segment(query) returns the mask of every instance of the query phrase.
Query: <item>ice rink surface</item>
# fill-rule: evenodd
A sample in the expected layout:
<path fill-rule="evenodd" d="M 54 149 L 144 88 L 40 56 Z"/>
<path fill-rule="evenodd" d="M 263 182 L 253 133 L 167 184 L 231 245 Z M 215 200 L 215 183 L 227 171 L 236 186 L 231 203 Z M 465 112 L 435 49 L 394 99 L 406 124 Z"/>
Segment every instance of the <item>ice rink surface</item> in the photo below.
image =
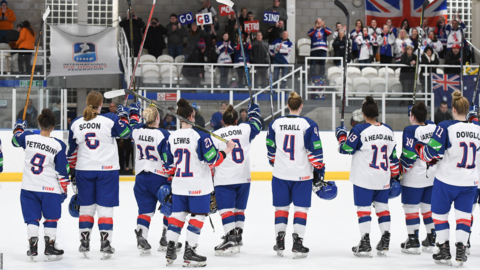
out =
<path fill-rule="evenodd" d="M 293 206 L 291 210 L 287 232 L 285 258 L 278 257 L 272 248 L 275 243 L 274 224 L 274 209 L 272 205 L 271 182 L 267 181 L 252 182 L 249 202 L 245 213 L 246 219 L 242 252 L 229 257 L 214 257 L 214 247 L 220 243 L 223 232 L 220 216 L 216 214 L 211 216 L 216 230 L 214 233 L 207 218 L 199 242 L 198 253 L 207 256 L 207 267 L 219 269 L 295 269 L 364 269 L 368 270 L 419 269 L 446 269 L 450 267 L 435 265 L 430 254 L 412 255 L 403 254 L 400 249 L 400 245 L 407 237 L 403 208 L 399 197 L 389 202 L 392 219 L 392 236 L 389 253 L 386 258 L 377 257 L 375 252 L 373 258 L 357 258 L 352 255 L 351 247 L 357 244 L 360 238 L 356 210 L 353 204 L 353 185 L 347 181 L 336 181 L 339 188 L 338 197 L 331 201 L 324 201 L 313 195 L 311 208 L 308 214 L 307 227 L 304 244 L 311 249 L 307 259 L 293 260 L 291 251 L 292 241 Z M 40 230 L 39 255 L 36 263 L 31 262 L 26 253 L 28 247 L 26 226 L 23 222 L 20 204 L 20 183 L 3 183 L 0 192 L 0 215 L 2 219 L 0 230 L 0 250 L 3 254 L 4 270 L 17 269 L 33 270 L 38 269 L 79 269 L 83 270 L 104 269 L 165 269 L 165 253 L 156 252 L 162 229 L 162 216 L 158 211 L 152 219 L 148 241 L 152 246 L 152 255 L 145 257 L 140 256 L 136 246 L 134 230 L 136 228 L 137 208 L 133 193 L 133 182 L 120 182 L 120 206 L 114 211 L 114 230 L 112 246 L 117 250 L 112 259 L 101 261 L 100 243 L 96 216 L 91 245 L 90 259 L 86 259 L 78 251 L 78 219 L 72 218 L 68 212 L 69 197 L 63 205 L 62 217 L 59 222 L 57 239 L 58 245 L 66 251 L 63 260 L 55 262 L 43 262 L 44 255 L 43 226 Z M 468 269 L 480 269 L 480 227 L 479 208 L 473 214 L 479 221 L 475 222 L 472 238 L 472 252 L 463 268 Z M 372 223 L 371 244 L 374 249 L 380 238 L 376 216 L 372 213 Z M 450 215 L 451 243 L 455 238 L 455 224 L 454 215 Z M 183 249 L 174 264 L 167 268 L 181 268 Z M 425 231 L 422 223 L 420 233 L 421 240 L 425 239 Z M 186 227 L 179 241 L 184 242 Z M 455 248 L 451 245 L 452 256 L 455 257 Z"/>

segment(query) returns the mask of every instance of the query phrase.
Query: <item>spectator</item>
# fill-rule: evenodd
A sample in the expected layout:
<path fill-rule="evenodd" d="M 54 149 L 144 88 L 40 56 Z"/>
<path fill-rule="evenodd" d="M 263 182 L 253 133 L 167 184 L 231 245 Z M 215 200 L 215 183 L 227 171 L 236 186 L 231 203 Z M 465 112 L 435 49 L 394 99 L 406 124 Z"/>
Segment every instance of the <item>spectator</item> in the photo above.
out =
<path fill-rule="evenodd" d="M 402 28 L 399 32 L 399 35 L 397 39 L 396 38 L 395 49 L 395 62 L 400 64 L 402 56 L 405 52 L 406 45 L 407 46 L 413 46 L 412 42 L 408 37 L 405 30 L 403 29 Z"/>
<path fill-rule="evenodd" d="M 200 127 L 205 128 L 205 121 L 202 115 L 201 116 L 201 112 L 198 108 L 196 102 L 193 102 L 191 106 L 192 106 L 195 111 L 195 124 Z"/>
<path fill-rule="evenodd" d="M 226 30 L 229 34 L 230 41 L 234 44 L 237 43 L 238 33 L 238 24 L 237 26 L 235 15 L 228 15 L 228 19 L 227 23 Z M 242 40 L 245 41 L 245 38 L 243 34 L 242 33 Z M 243 31 L 241 27 L 241 32 L 243 33 Z"/>
<path fill-rule="evenodd" d="M 358 109 L 352 112 L 351 123 L 351 125 L 352 129 L 355 125 L 359 124 L 362 124 L 366 122 L 364 118 L 363 113 L 361 109 Z"/>
<path fill-rule="evenodd" d="M 233 49 L 231 41 L 229 41 L 229 37 L 228 33 L 224 33 L 222 37 L 224 39 L 222 40 L 217 42 L 216 47 L 216 52 L 219 56 L 218 59 L 218 63 L 221 64 L 231 64 L 232 60 L 230 54 L 234 53 L 233 52 Z M 228 77 L 231 67 L 232 66 L 219 66 L 221 76 L 220 79 L 220 84 L 221 88 L 227 88 L 228 86 Z"/>
<path fill-rule="evenodd" d="M 7 43 L 6 37 L 7 33 L 8 30 L 12 30 L 14 28 L 12 24 L 16 21 L 16 17 L 14 11 L 8 8 L 8 2 L 4 0 L 0 2 L 1 6 L 2 16 L 0 19 L 0 43 Z"/>
<path fill-rule="evenodd" d="M 204 77 L 204 66 L 193 66 L 185 65 L 182 69 L 182 75 L 190 81 L 192 87 L 198 87 L 201 83 Z M 197 46 L 185 60 L 185 63 L 205 63 L 206 45 L 204 39 L 200 38 Z"/>
<path fill-rule="evenodd" d="M 32 99 L 29 99 L 28 101 L 27 110 L 25 118 L 25 121 L 27 121 L 27 128 L 37 128 L 38 126 L 37 121 L 38 113 L 37 109 L 33 106 L 33 102 Z M 15 119 L 23 119 L 24 109 L 24 107 L 22 107 L 22 108 L 17 115 L 17 118 Z"/>
<path fill-rule="evenodd" d="M 445 65 L 455 65 L 459 66 L 461 63 L 460 45 L 458 44 L 454 44 L 451 50 L 447 50 L 445 54 Z M 444 68 L 444 73 L 447 74 L 453 74 L 460 75 L 460 68 L 458 67 L 447 67 L 449 68 Z M 464 64 L 466 63 L 465 60 L 467 59 L 464 59 Z"/>
<path fill-rule="evenodd" d="M 240 14 L 238 15 L 239 17 L 239 22 L 241 27 L 243 27 L 245 20 L 247 20 L 247 15 L 248 11 L 246 7 L 243 7 L 241 10 Z"/>
<path fill-rule="evenodd" d="M 163 54 L 163 51 L 166 47 L 165 41 L 163 36 L 168 34 L 168 30 L 160 24 L 157 18 L 153 18 L 150 25 L 145 41 L 144 47 L 148 50 L 148 53 L 152 55 L 156 58 Z M 142 31 L 145 32 L 145 29 Z"/>
<path fill-rule="evenodd" d="M 219 111 L 214 113 L 210 121 L 210 124 L 214 131 L 219 129 L 223 127 L 224 125 L 223 118 L 223 114 L 228 105 L 227 102 L 222 102 L 221 105 L 221 107 Z"/>
<path fill-rule="evenodd" d="M 361 20 L 357 20 L 355 24 L 355 29 L 350 32 L 350 38 L 352 41 L 352 45 L 351 49 L 352 59 L 357 59 L 358 57 L 358 45 L 355 41 L 356 37 L 359 35 L 361 35 L 363 27 L 363 24 Z"/>
<path fill-rule="evenodd" d="M 327 37 L 333 32 L 327 27 L 325 27 L 324 21 L 319 17 L 315 22 L 315 28 L 309 29 L 308 35 L 311 39 L 311 50 L 310 57 L 326 57 L 328 49 L 327 42 Z M 316 76 L 316 65 L 318 61 L 320 68 L 320 75 L 323 76 L 325 75 L 325 60 L 312 60 L 311 65 L 310 72 L 311 76 Z"/>
<path fill-rule="evenodd" d="M 373 39 L 372 48 L 373 56 L 376 57 L 376 54 L 377 56 L 379 46 L 378 41 L 378 35 L 379 37 L 382 33 L 382 29 L 379 27 L 377 27 L 377 21 L 374 19 L 371 20 L 371 25 L 368 29 L 368 33 Z"/>
<path fill-rule="evenodd" d="M 163 120 L 163 125 L 166 130 L 176 130 L 176 124 L 174 118 L 171 114 L 167 114 Z"/>
<path fill-rule="evenodd" d="M 390 29 L 386 23 L 383 27 L 383 31 L 382 34 L 377 37 L 377 41 L 379 45 L 380 49 L 380 61 L 381 63 L 390 64 L 392 63 L 393 59 L 396 40 L 391 28 Z"/>
<path fill-rule="evenodd" d="M 434 28 L 428 26 L 428 19 L 426 16 L 423 20 L 423 24 L 422 26 L 418 26 L 417 29 L 419 33 L 419 34 L 422 38 L 422 40 L 426 39 L 431 31 L 434 31 Z"/>
<path fill-rule="evenodd" d="M 204 28 L 204 25 L 200 25 L 200 29 L 195 22 L 191 25 L 191 29 L 188 32 L 187 36 L 187 40 L 185 50 L 185 59 L 196 49 L 198 44 L 199 44 L 200 39 L 204 39 L 208 37 L 208 35 L 203 28 Z"/>
<path fill-rule="evenodd" d="M 448 112 L 448 105 L 446 101 L 442 101 L 439 107 L 435 113 L 434 120 L 436 125 L 438 125 L 440 122 L 448 120 L 453 120 L 453 119 L 452 115 Z"/>
<path fill-rule="evenodd" d="M 434 52 L 433 48 L 429 46 L 427 46 L 424 51 L 424 52 L 421 56 L 421 62 L 422 64 L 433 65 L 438 65 L 439 63 L 439 59 L 437 55 Z M 422 89 L 424 89 L 424 92 L 427 92 L 426 89 L 431 86 L 431 75 L 432 73 L 436 73 L 436 67 L 433 71 L 432 69 L 434 69 L 430 67 L 428 68 L 424 68 L 424 72 L 428 74 L 426 74 L 427 83 L 426 84 L 424 74 L 423 72 L 419 73 L 421 74 L 420 80 L 422 85 Z"/>
<path fill-rule="evenodd" d="M 170 19 L 170 23 L 166 25 L 167 33 L 167 45 L 169 53 L 174 59 L 178 56 L 183 54 L 183 39 L 187 36 L 187 32 L 185 28 L 182 28 L 181 24 L 178 21 L 176 14 L 171 14 Z"/>
<path fill-rule="evenodd" d="M 437 38 L 436 34 L 432 31 L 428 33 L 428 37 L 424 40 L 423 41 L 423 46 L 428 47 L 432 47 L 435 54 L 439 57 L 439 53 L 443 51 L 443 47 L 442 44 Z"/>
<path fill-rule="evenodd" d="M 419 42 L 418 34 L 418 30 L 416 28 L 412 28 L 411 30 L 411 34 L 410 39 L 412 42 L 414 48 L 414 52 L 417 52 L 418 46 L 418 40 Z"/>
<path fill-rule="evenodd" d="M 397 29 L 392 23 L 392 19 L 390 18 L 388 18 L 386 22 L 387 25 L 389 29 L 389 32 L 392 32 L 394 35 L 396 39 L 398 35 L 398 33 Z"/>
<path fill-rule="evenodd" d="M 402 85 L 403 92 L 411 92 L 414 87 L 415 70 L 416 56 L 413 52 L 413 48 L 411 45 L 407 45 L 399 63 L 407 65 L 407 66 L 401 68 L 400 76 L 399 79 Z M 405 103 L 405 101 L 401 101 L 400 105 L 403 106 Z M 402 29 L 400 35 L 406 30 Z M 405 97 L 410 97 L 409 95 Z"/>
<path fill-rule="evenodd" d="M 132 13 L 133 35 L 133 52 L 135 57 L 138 56 L 138 55 L 143 38 L 142 30 L 145 26 L 145 24 L 142 20 L 142 19 L 137 17 L 135 13 L 132 8 Z M 129 47 L 131 46 L 130 41 L 130 22 L 129 24 L 130 14 L 128 10 L 127 12 L 127 17 L 123 19 L 122 20 L 119 25 L 122 27 L 129 42 Z"/>
<path fill-rule="evenodd" d="M 252 12 L 248 12 L 247 15 L 247 20 L 244 21 L 243 30 L 243 35 L 246 37 L 250 37 L 250 40 L 254 40 L 256 36 L 257 33 L 253 32 L 249 31 L 251 30 L 246 31 L 245 24 L 245 22 L 250 22 L 255 20 Z"/>
<path fill-rule="evenodd" d="M 211 1 L 209 0 L 204 0 L 202 4 L 202 8 L 198 10 L 197 14 L 210 13 L 211 13 L 213 19 L 215 24 L 217 22 L 216 17 L 217 13 L 215 9 L 211 5 Z M 212 25 L 205 25 L 204 28 L 205 32 L 210 34 L 214 28 Z"/>
<path fill-rule="evenodd" d="M 109 112 L 114 113 L 116 114 L 117 112 L 117 108 L 116 104 L 112 102 L 111 104 L 110 102 L 109 108 Z"/>
<path fill-rule="evenodd" d="M 58 99 L 53 102 L 53 105 L 51 109 L 52 112 L 55 116 L 55 124 L 54 129 L 55 129 L 59 130 L 61 127 L 61 104 L 60 99 Z"/>
<path fill-rule="evenodd" d="M 19 50 L 35 50 L 35 33 L 29 21 L 24 21 L 22 24 L 22 29 L 21 29 L 19 38 L 16 42 L 16 48 Z M 31 72 L 31 66 L 30 64 L 31 60 L 32 52 L 18 53 L 18 66 L 20 74 L 25 74 Z"/>
<path fill-rule="evenodd" d="M 440 16 L 436 24 L 435 30 L 434 31 L 437 36 L 439 41 L 442 43 L 443 49 L 439 54 L 440 59 L 444 59 L 445 58 L 446 46 L 447 48 L 448 35 L 446 30 L 445 17 L 441 16 Z"/>
<path fill-rule="evenodd" d="M 409 23 L 410 22 L 406 19 L 405 18 L 402 22 L 401 29 L 404 29 L 406 32 L 408 36 L 411 36 L 412 35 L 411 30 Z"/>
<path fill-rule="evenodd" d="M 269 43 L 270 44 L 271 44 L 276 40 L 281 38 L 282 37 L 282 33 L 285 31 L 284 28 L 284 22 L 282 21 L 280 21 L 276 23 L 272 26 L 270 28 L 267 32 Z"/>
<path fill-rule="evenodd" d="M 207 45 L 206 54 L 207 59 L 207 63 L 217 63 L 218 59 L 218 55 L 216 52 L 216 45 L 217 41 L 216 37 L 212 37 Z"/>
<path fill-rule="evenodd" d="M 234 67 L 237 73 L 238 81 L 238 87 L 240 88 L 244 88 L 245 86 L 245 75 L 244 62 L 242 50 L 240 44 L 240 39 L 237 35 L 237 38 L 236 45 L 234 45 L 234 63 L 239 64 Z M 252 46 L 250 40 L 245 41 L 244 39 L 243 42 L 243 46 L 247 64 L 251 63 L 250 62 L 250 52 L 252 48 Z"/>
<path fill-rule="evenodd" d="M 260 32 L 258 32 L 255 39 L 252 44 L 252 48 L 250 58 L 251 63 L 256 64 L 269 64 L 270 62 L 269 49 L 269 45 L 263 41 L 263 34 Z M 256 75 L 255 75 L 257 87 L 264 88 L 267 84 L 267 75 L 268 67 L 255 67 Z"/>
<path fill-rule="evenodd" d="M 270 47 L 270 51 L 269 49 L 270 54 L 273 58 L 273 64 L 284 65 L 288 65 L 291 52 L 292 52 L 292 46 L 293 46 L 292 42 L 288 39 L 289 35 L 287 31 L 283 31 L 282 38 L 274 41 Z M 274 66 L 274 81 L 278 81 L 280 71 L 282 72 L 282 76 L 286 76 L 289 71 L 289 67 L 282 67 Z M 286 88 L 286 80 L 282 80 L 280 88 Z"/>
<path fill-rule="evenodd" d="M 340 29 L 337 37 L 334 41 L 332 45 L 332 46 L 334 50 L 334 56 L 336 57 L 340 57 L 345 58 L 346 54 L 346 48 L 347 40 L 345 36 L 345 32 L 344 29 Z M 334 62 L 336 66 L 340 66 L 341 64 L 341 60 L 334 60 Z"/>
<path fill-rule="evenodd" d="M 70 127 L 72 122 L 72 118 L 70 117 L 68 117 L 67 120 L 67 130 L 70 130 Z"/>
<path fill-rule="evenodd" d="M 264 11 L 270 12 L 274 12 L 279 13 L 279 20 L 283 21 L 285 25 L 288 18 L 287 14 L 286 9 L 280 6 L 280 0 L 273 0 L 273 6 L 266 8 L 266 10 Z M 274 23 L 270 24 L 273 25 L 273 24 Z"/>
<path fill-rule="evenodd" d="M 367 27 L 363 27 L 362 31 L 362 35 L 357 35 L 355 42 L 356 43 L 359 50 L 358 57 L 359 63 L 370 63 L 370 57 L 372 54 L 372 44 L 374 40 L 373 39 L 369 34 L 368 36 L 368 29 Z M 360 69 L 364 69 L 364 66 L 361 66 Z"/>
<path fill-rule="evenodd" d="M 338 37 L 338 33 L 340 30 L 341 28 L 342 30 L 342 24 L 339 22 L 337 22 L 336 25 L 335 30 L 332 35 L 332 39 L 334 40 Z"/>
<path fill-rule="evenodd" d="M 463 32 L 466 27 L 464 23 L 455 19 L 451 22 L 453 23 L 446 26 L 446 34 L 448 35 L 447 44 L 447 50 L 450 50 L 454 44 L 460 44 L 463 40 L 462 38 Z M 460 28 L 459 26 L 460 23 Z"/>
<path fill-rule="evenodd" d="M 246 109 L 241 109 L 240 112 L 240 118 L 239 118 L 237 123 L 238 125 L 242 123 L 248 123 L 249 119 L 248 118 L 248 114 Z"/>

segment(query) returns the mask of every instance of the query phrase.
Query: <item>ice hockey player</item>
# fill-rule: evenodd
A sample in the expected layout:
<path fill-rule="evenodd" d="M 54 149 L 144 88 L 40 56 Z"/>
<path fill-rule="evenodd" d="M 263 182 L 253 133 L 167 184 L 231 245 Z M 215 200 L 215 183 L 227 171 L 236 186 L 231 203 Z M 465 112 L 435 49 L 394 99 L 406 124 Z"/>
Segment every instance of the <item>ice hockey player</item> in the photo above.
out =
<path fill-rule="evenodd" d="M 59 139 L 50 137 L 56 122 L 56 118 L 50 109 L 43 109 L 41 114 L 36 118 L 40 127 L 40 134 L 36 134 L 31 131 L 26 131 L 27 122 L 19 119 L 14 127 L 14 134 L 12 141 L 14 147 L 22 147 L 25 151 L 25 160 L 23 166 L 23 173 L 20 199 L 24 220 L 27 225 L 28 240 L 30 247 L 27 253 L 33 262 L 38 254 L 39 230 L 39 221 L 44 218 L 45 261 L 55 261 L 63 258 L 64 251 L 58 248 L 56 241 L 57 223 L 61 216 L 61 205 L 67 196 L 67 187 L 70 182 L 68 173 L 69 169 L 66 153 L 67 151 L 66 145 Z"/>
<path fill-rule="evenodd" d="M 303 100 L 297 93 L 293 92 L 289 96 L 288 101 L 289 115 L 274 120 L 270 124 L 266 140 L 269 161 L 273 168 L 272 188 L 273 202 L 275 209 L 275 224 L 276 244 L 273 249 L 282 257 L 285 247 L 285 237 L 287 226 L 290 205 L 293 201 L 294 209 L 294 227 L 292 251 L 294 255 L 293 258 L 303 258 L 307 257 L 309 249 L 303 245 L 308 211 L 311 205 L 312 185 L 319 185 L 324 178 L 325 169 L 323 161 L 323 152 L 317 124 L 309 118 L 300 116 L 303 106 Z M 318 174 L 319 183 L 313 183 L 314 174 Z"/>
<path fill-rule="evenodd" d="M 378 217 L 378 221 L 382 237 L 376 247 L 378 255 L 384 257 L 389 249 L 390 235 L 390 214 L 388 204 L 390 183 L 392 178 L 398 178 L 399 172 L 399 162 L 396 153 L 396 144 L 393 131 L 388 125 L 376 122 L 376 118 L 379 114 L 377 104 L 371 96 L 367 96 L 362 106 L 362 110 L 366 123 L 355 125 L 347 138 L 347 131 L 345 126 L 336 128 L 336 136 L 339 143 L 339 153 L 353 156 L 352 161 L 350 175 L 350 180 L 353 184 L 354 198 L 354 202 L 357 207 L 357 212 L 360 230 L 361 239 L 358 245 L 352 248 L 353 254 L 359 257 L 371 257 L 370 233 L 371 227 L 371 205 L 373 204 Z"/>
<path fill-rule="evenodd" d="M 242 237 L 245 219 L 244 212 L 246 208 L 249 195 L 251 178 L 250 169 L 250 148 L 252 140 L 259 134 L 262 128 L 260 110 L 258 104 L 249 104 L 248 109 L 248 122 L 237 125 L 238 113 L 234 109 L 232 105 L 228 105 L 222 117 L 225 127 L 213 132 L 216 134 L 229 141 L 233 141 L 236 145 L 231 155 L 227 156 L 222 164 L 215 168 L 214 180 L 216 201 L 219 212 L 221 216 L 225 234 L 222 238 L 224 241 L 214 248 L 216 255 L 231 255 L 239 252 L 243 244 Z M 214 137 L 213 141 L 217 149 L 224 150 L 227 145 Z"/>

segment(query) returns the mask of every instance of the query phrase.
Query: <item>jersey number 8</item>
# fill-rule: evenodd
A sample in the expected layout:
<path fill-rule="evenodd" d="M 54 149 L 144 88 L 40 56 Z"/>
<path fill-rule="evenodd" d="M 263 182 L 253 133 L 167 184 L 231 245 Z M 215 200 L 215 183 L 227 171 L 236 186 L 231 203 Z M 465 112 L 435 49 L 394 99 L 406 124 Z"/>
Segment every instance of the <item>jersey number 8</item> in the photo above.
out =
<path fill-rule="evenodd" d="M 232 154 L 232 159 L 235 163 L 239 164 L 243 163 L 244 159 L 244 153 L 240 143 L 239 139 L 232 139 L 232 141 L 236 143 L 236 145 L 234 149 L 233 147 Z"/>

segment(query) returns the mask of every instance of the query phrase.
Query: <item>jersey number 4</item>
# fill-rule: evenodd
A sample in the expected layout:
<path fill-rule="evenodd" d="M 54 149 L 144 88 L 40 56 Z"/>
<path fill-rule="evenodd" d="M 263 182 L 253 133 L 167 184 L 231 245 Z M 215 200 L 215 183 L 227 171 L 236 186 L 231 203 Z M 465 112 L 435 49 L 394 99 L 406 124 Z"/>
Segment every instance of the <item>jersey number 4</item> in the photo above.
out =
<path fill-rule="evenodd" d="M 379 167 L 377 164 L 377 158 L 378 152 L 379 154 L 378 148 L 376 145 L 372 145 L 373 155 L 372 162 L 369 164 L 371 168 L 378 169 L 382 169 L 385 171 L 389 170 L 388 169 L 387 145 L 383 145 L 380 150 L 380 154 L 383 155 L 379 158 L 384 160 L 384 162 L 381 162 Z"/>
<path fill-rule="evenodd" d="M 180 148 L 175 151 L 175 158 L 177 159 L 176 166 L 177 169 L 175 177 L 193 177 L 193 173 L 190 170 L 190 162 L 191 154 L 189 150 Z M 181 162 L 185 162 L 185 171 L 181 173 L 181 168 L 179 168 L 179 165 L 183 163 Z M 185 160 L 183 157 L 185 154 Z"/>
<path fill-rule="evenodd" d="M 283 148 L 284 152 L 291 154 L 290 155 L 290 160 L 295 160 L 295 155 L 294 157 L 295 151 L 295 135 L 285 135 Z"/>
<path fill-rule="evenodd" d="M 467 143 L 463 142 L 460 142 L 460 147 L 463 148 L 463 157 L 461 163 L 457 163 L 457 167 L 460 168 L 472 169 L 476 167 L 476 154 L 477 148 L 475 144 L 476 143 L 470 142 L 468 146 Z M 471 148 L 472 150 L 473 157 L 471 165 L 468 165 L 466 164 L 468 159 L 468 149 Z"/>

